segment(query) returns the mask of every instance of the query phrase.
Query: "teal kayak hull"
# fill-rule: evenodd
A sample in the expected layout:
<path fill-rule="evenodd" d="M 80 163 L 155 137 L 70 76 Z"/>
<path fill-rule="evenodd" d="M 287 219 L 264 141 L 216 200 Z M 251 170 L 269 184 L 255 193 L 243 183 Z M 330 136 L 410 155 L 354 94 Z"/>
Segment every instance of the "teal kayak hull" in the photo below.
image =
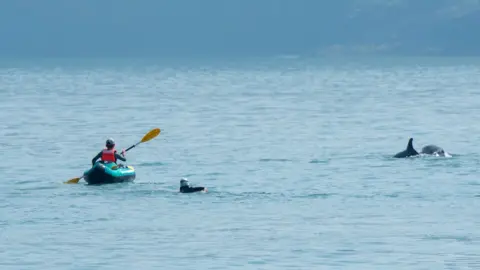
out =
<path fill-rule="evenodd" d="M 119 166 L 114 163 L 107 163 L 97 162 L 88 170 L 84 171 L 84 180 L 90 185 L 96 185 L 117 183 L 130 182 L 134 181 L 136 177 L 135 169 L 131 166 Z"/>

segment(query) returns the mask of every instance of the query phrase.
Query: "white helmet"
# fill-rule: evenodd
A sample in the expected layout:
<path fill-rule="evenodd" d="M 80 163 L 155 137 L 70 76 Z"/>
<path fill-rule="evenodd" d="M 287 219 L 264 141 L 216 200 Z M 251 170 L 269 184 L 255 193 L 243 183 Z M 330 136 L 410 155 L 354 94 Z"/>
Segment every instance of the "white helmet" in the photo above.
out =
<path fill-rule="evenodd" d="M 106 146 L 109 147 L 115 146 L 115 140 L 114 142 L 113 138 L 108 138 L 106 142 Z"/>
<path fill-rule="evenodd" d="M 187 179 L 188 178 L 182 178 L 180 181 L 180 185 L 181 187 L 185 187 L 189 185 L 189 183 Z"/>

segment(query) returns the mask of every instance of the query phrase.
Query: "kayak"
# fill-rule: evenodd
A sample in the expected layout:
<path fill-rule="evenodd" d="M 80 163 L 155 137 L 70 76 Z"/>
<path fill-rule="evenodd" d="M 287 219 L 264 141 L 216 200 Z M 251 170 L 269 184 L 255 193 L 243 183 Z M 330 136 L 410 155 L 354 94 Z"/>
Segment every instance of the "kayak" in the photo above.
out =
<path fill-rule="evenodd" d="M 95 185 L 116 183 L 131 182 L 135 180 L 136 174 L 135 169 L 131 166 L 118 165 L 112 162 L 108 163 L 96 162 L 89 170 L 84 171 L 84 180 L 90 185 Z"/>

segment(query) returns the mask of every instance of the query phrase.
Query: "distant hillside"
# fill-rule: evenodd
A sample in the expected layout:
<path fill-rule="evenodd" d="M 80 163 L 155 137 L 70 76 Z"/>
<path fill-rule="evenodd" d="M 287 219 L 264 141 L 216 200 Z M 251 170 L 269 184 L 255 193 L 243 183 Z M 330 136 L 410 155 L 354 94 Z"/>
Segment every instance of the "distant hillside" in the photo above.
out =
<path fill-rule="evenodd" d="M 138 0 L 134 1 L 120 0 L 89 0 L 75 1 L 55 0 L 33 1 L 12 1 L 0 1 L 0 56 L 5 57 L 55 56 L 59 57 L 136 56 L 184 57 L 193 56 L 222 56 L 330 53 L 378 53 L 428 55 L 480 55 L 480 37 L 477 30 L 480 25 L 480 1 L 476 0 L 249 0 Z"/>

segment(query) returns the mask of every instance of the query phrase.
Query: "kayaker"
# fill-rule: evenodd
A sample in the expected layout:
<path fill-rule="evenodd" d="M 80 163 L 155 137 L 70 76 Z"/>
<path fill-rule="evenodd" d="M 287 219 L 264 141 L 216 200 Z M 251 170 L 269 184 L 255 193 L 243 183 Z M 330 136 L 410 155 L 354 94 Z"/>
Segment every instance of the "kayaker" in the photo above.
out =
<path fill-rule="evenodd" d="M 112 162 L 116 163 L 118 159 L 119 159 L 125 162 L 126 161 L 125 154 L 125 149 L 122 150 L 121 155 L 118 154 L 115 148 L 115 143 L 113 139 L 109 138 L 106 142 L 106 148 L 104 149 L 95 156 L 92 160 L 92 167 L 100 157 L 102 162 Z"/>
<path fill-rule="evenodd" d="M 203 187 L 192 187 L 190 186 L 188 181 L 186 178 L 182 178 L 180 181 L 180 192 L 183 193 L 188 193 L 199 192 L 201 191 L 206 192 L 207 190 L 207 188 Z"/>

